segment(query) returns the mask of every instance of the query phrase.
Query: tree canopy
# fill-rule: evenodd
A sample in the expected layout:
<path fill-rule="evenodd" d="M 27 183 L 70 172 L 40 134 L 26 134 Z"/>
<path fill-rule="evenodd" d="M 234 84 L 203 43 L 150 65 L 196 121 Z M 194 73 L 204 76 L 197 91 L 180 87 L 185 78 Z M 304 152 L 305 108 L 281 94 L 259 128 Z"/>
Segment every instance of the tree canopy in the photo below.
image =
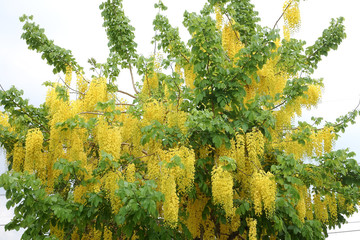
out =
<path fill-rule="evenodd" d="M 313 117 L 310 122 L 295 121 L 304 108 L 310 109 L 319 102 L 323 85 L 322 79 L 314 79 L 312 75 L 323 57 L 331 50 L 335 50 L 346 36 L 342 18 L 333 19 L 314 44 L 309 46 L 303 41 L 290 37 L 300 26 L 299 0 L 284 1 L 283 13 L 272 29 L 259 24 L 258 14 L 249 0 L 209 0 L 199 13 L 185 12 L 183 23 L 190 35 L 190 39 L 184 43 L 177 28 L 172 26 L 165 14 L 167 9 L 161 0 L 153 6 L 159 11 L 154 20 L 153 55 L 145 56 L 137 52 L 134 29 L 125 13 L 121 0 L 106 0 L 99 5 L 108 39 L 109 55 L 106 62 L 100 64 L 93 58 L 89 59 L 91 78 L 76 60 L 71 51 L 58 46 L 45 35 L 45 30 L 35 23 L 32 16 L 22 15 L 23 29 L 22 37 L 30 49 L 38 52 L 60 77 L 60 81 L 45 82 L 48 91 L 45 103 L 36 108 L 22 97 L 23 92 L 14 87 L 0 92 L 0 103 L 4 110 L 0 115 L 0 143 L 7 153 L 8 171 L 0 176 L 0 186 L 6 190 L 7 208 L 14 207 L 14 218 L 5 226 L 6 230 L 26 229 L 21 239 L 301 239 L 325 239 L 327 230 L 345 223 L 345 217 L 353 215 L 360 199 L 360 167 L 349 150 L 332 150 L 334 142 L 349 124 L 353 124 L 360 112 L 356 109 L 332 122 Z M 129 71 L 135 94 L 122 91 L 118 75 L 123 71 Z M 284 22 L 282 35 L 277 25 L 282 18 Z M 124 100 L 124 95 L 132 101 Z"/>

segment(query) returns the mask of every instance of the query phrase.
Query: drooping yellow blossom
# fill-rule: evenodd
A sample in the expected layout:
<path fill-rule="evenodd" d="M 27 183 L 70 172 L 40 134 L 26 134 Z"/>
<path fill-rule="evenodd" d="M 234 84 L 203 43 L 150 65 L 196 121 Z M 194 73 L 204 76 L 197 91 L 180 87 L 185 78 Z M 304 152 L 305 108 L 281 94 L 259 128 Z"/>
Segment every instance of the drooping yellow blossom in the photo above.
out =
<path fill-rule="evenodd" d="M 156 100 L 151 100 L 144 105 L 144 113 L 142 121 L 144 125 L 145 126 L 149 125 L 154 121 L 152 120 L 156 120 L 162 124 L 163 124 L 166 118 L 166 109 L 162 102 L 160 102 Z"/>
<path fill-rule="evenodd" d="M 218 166 L 220 167 L 215 167 L 213 168 L 211 180 L 212 184 L 212 192 L 213 202 L 216 204 L 220 204 L 223 208 L 224 209 L 227 216 L 227 217 L 231 217 L 233 216 L 235 212 L 233 206 L 233 179 L 231 173 L 225 170 L 224 170 L 222 166 Z"/>
<path fill-rule="evenodd" d="M 300 15 L 299 4 L 299 0 L 286 0 L 283 5 L 284 17 L 285 25 L 287 25 L 290 31 L 293 32 L 297 31 L 300 27 L 301 20 Z"/>
<path fill-rule="evenodd" d="M 288 26 L 286 25 L 284 25 L 283 28 L 283 32 L 284 38 L 286 41 L 290 41 L 290 31 Z"/>
<path fill-rule="evenodd" d="M 12 168 L 13 170 L 18 172 L 22 171 L 25 157 L 25 150 L 23 146 L 22 147 L 22 143 L 18 142 L 14 145 L 13 154 L 13 163 Z"/>
<path fill-rule="evenodd" d="M 207 204 L 208 198 L 206 198 L 203 194 L 199 193 L 196 194 L 198 194 L 198 198 L 193 201 L 188 201 L 187 206 L 187 213 L 189 214 L 187 219 L 186 224 L 193 237 L 193 238 L 200 237 L 200 226 L 202 222 L 202 213 L 206 204 Z"/>
<path fill-rule="evenodd" d="M 112 237 L 112 233 L 108 226 L 105 226 L 104 229 L 104 234 L 103 239 L 106 240 L 110 240 L 114 239 Z"/>
<path fill-rule="evenodd" d="M 134 163 L 130 163 L 126 168 L 126 172 L 125 175 L 126 173 L 125 177 L 126 181 L 130 182 L 134 182 L 135 180 L 135 169 L 136 171 L 135 165 Z"/>
<path fill-rule="evenodd" d="M 265 173 L 263 171 L 259 172 L 254 172 L 251 179 L 251 187 L 250 189 L 251 193 L 251 197 L 254 203 L 254 209 L 256 215 L 260 216 L 262 212 L 262 209 L 264 209 L 265 213 L 268 218 L 271 217 L 274 212 L 275 208 L 276 190 L 276 183 L 273 175 L 269 172 Z"/>
<path fill-rule="evenodd" d="M 72 78 L 72 67 L 68 65 L 66 68 L 65 79 L 65 83 L 69 86 L 70 86 Z"/>
<path fill-rule="evenodd" d="M 301 222 L 303 222 L 305 221 L 306 213 L 306 198 L 307 190 L 306 186 L 296 186 L 296 188 L 300 196 L 300 198 L 298 202 L 297 201 L 296 209 L 298 213 L 298 216 Z"/>
<path fill-rule="evenodd" d="M 195 88 L 194 83 L 196 76 L 196 74 L 194 72 L 193 66 L 189 65 L 186 65 L 184 69 L 185 80 L 186 86 L 192 89 L 194 89 Z"/>
<path fill-rule="evenodd" d="M 7 114 L 0 111 L 0 125 L 4 127 L 11 128 L 11 125 L 9 123 L 9 116 Z"/>
<path fill-rule="evenodd" d="M 78 185 L 80 186 L 76 186 L 74 190 L 74 202 L 81 203 L 85 203 L 85 201 L 83 197 L 85 197 L 86 191 L 87 191 L 87 187 L 82 185 Z"/>
<path fill-rule="evenodd" d="M 42 162 L 42 151 L 43 137 L 42 133 L 39 128 L 34 128 L 36 129 L 30 129 L 27 134 L 26 137 L 26 149 L 24 167 L 24 171 L 31 173 L 40 165 L 41 167 L 45 167 Z"/>
<path fill-rule="evenodd" d="M 99 146 L 100 152 L 103 151 L 107 153 L 112 155 L 114 157 L 114 161 L 120 158 L 121 140 L 122 138 L 120 132 L 121 132 L 119 127 L 108 125 L 110 124 L 105 121 L 105 119 L 100 119 L 96 128 L 96 136 Z"/>
<path fill-rule="evenodd" d="M 221 10 L 219 6 L 220 5 L 216 5 L 215 7 L 216 23 L 216 28 L 220 30 L 222 28 L 223 20 L 223 16 L 221 12 Z"/>
<path fill-rule="evenodd" d="M 166 162 L 170 162 L 170 160 L 177 156 L 181 159 L 181 166 L 172 167 L 169 171 L 172 176 L 174 176 L 179 192 L 186 193 L 193 185 L 195 174 L 195 154 L 193 150 L 183 146 L 179 148 L 174 148 L 167 151 L 163 151 L 159 154 L 161 154 L 161 159 L 165 160 Z"/>
<path fill-rule="evenodd" d="M 246 220 L 249 230 L 248 237 L 249 235 L 248 239 L 251 240 L 257 240 L 257 230 L 256 226 L 257 224 L 257 220 L 252 218 L 247 218 Z"/>
<path fill-rule="evenodd" d="M 286 85 L 287 80 L 289 76 L 288 75 L 288 74 L 278 69 L 277 65 L 280 59 L 279 55 L 278 57 L 270 58 L 262 68 L 257 71 L 258 77 L 259 75 L 260 81 L 257 83 L 254 79 L 253 82 L 253 86 L 256 90 L 257 93 L 270 95 L 273 99 L 276 95 L 282 93 Z"/>
<path fill-rule="evenodd" d="M 308 89 L 303 97 L 301 97 L 300 102 L 301 105 L 307 107 L 305 108 L 309 109 L 313 106 L 316 106 L 321 98 L 321 86 L 311 84 L 313 85 L 308 85 Z"/>
<path fill-rule="evenodd" d="M 61 229 L 58 225 L 52 226 L 54 225 L 50 224 L 50 235 L 57 237 L 59 239 L 64 239 L 65 236 L 64 231 L 65 230 Z"/>
<path fill-rule="evenodd" d="M 326 202 L 323 200 L 321 200 L 321 198 L 320 194 L 315 194 L 314 197 L 314 210 L 316 219 L 317 219 L 323 223 L 327 223 L 329 218 L 327 208 Z"/>
<path fill-rule="evenodd" d="M 116 171 L 108 171 L 103 177 L 101 181 L 103 186 L 106 193 L 106 197 L 110 200 L 111 205 L 113 214 L 117 214 L 121 206 L 121 199 L 115 193 L 115 192 L 118 188 L 118 181 L 123 178 L 122 174 L 118 171 L 114 170 Z"/>
<path fill-rule="evenodd" d="M 332 195 L 326 195 L 325 200 L 329 210 L 331 219 L 334 221 L 338 220 L 337 219 L 337 212 L 338 214 L 337 208 L 336 197 L 334 193 L 330 194 Z"/>
<path fill-rule="evenodd" d="M 162 186 L 162 192 L 165 196 L 165 200 L 163 205 L 164 217 L 165 222 L 172 228 L 176 227 L 178 220 L 179 200 L 178 196 L 176 192 L 176 185 L 174 176 L 168 175 L 164 175 L 162 181 L 163 181 Z"/>
<path fill-rule="evenodd" d="M 224 25 L 224 27 L 222 31 L 222 44 L 224 49 L 227 53 L 230 59 L 236 61 L 235 56 L 241 49 L 245 47 L 246 46 L 242 43 L 241 42 L 239 38 L 239 34 L 233 30 L 232 24 L 233 23 L 229 21 L 228 23 Z"/>
<path fill-rule="evenodd" d="M 167 115 L 167 120 L 168 126 L 172 128 L 175 127 L 179 128 L 182 133 L 185 134 L 187 131 L 187 127 L 186 129 L 185 123 L 187 119 L 188 115 L 186 112 L 180 110 L 174 109 L 170 109 L 170 110 Z"/>
<path fill-rule="evenodd" d="M 249 161 L 252 163 L 253 167 L 254 170 L 259 169 L 261 169 L 261 165 L 259 160 L 259 156 L 262 156 L 264 152 L 264 138 L 262 134 L 258 129 L 254 129 L 253 131 L 246 133 L 246 147 L 248 154 Z"/>
<path fill-rule="evenodd" d="M 84 95 L 82 94 L 85 94 L 88 88 L 89 84 L 85 79 L 83 76 L 78 73 L 77 74 L 77 90 L 81 93 L 79 96 L 80 99 L 83 99 Z"/>
<path fill-rule="evenodd" d="M 85 96 L 82 101 L 83 101 L 83 105 L 84 111 L 89 111 L 91 112 L 95 110 L 95 107 L 98 102 L 106 102 L 108 99 L 107 89 L 106 80 L 105 78 L 94 78 L 90 83 L 90 85 L 88 91 L 87 91 Z"/>
<path fill-rule="evenodd" d="M 145 94 L 149 94 L 155 89 L 157 89 L 159 84 L 158 75 L 156 72 L 154 72 L 150 74 L 145 76 L 144 83 L 142 90 L 143 93 Z"/>
<path fill-rule="evenodd" d="M 204 229 L 203 239 L 207 239 L 214 240 L 216 239 L 215 234 L 215 226 L 214 222 L 209 219 L 207 219 L 203 225 Z"/>

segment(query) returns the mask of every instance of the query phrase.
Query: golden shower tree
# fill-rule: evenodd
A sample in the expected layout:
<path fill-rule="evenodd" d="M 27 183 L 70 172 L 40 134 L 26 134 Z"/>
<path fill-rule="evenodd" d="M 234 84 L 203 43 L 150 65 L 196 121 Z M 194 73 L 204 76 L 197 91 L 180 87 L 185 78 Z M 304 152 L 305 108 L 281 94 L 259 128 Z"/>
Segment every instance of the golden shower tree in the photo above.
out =
<path fill-rule="evenodd" d="M 97 63 L 94 58 L 89 60 L 94 76 L 86 77 L 83 69 L 76 61 L 70 51 L 55 45 L 33 21 L 32 16 L 24 16 L 20 18 L 24 24 L 22 37 L 31 49 L 39 52 L 56 73 L 65 74 L 61 81 L 45 83 L 49 88 L 45 103 L 36 108 L 22 98 L 22 92 L 13 87 L 0 93 L 0 101 L 4 111 L 0 116 L 0 142 L 6 151 L 9 171 L 0 177 L 0 186 L 6 190 L 7 208 L 14 207 L 14 218 L 5 226 L 7 230 L 26 228 L 22 239 L 284 239 L 325 239 L 327 229 L 345 223 L 345 217 L 355 212 L 359 199 L 360 169 L 351 152 L 344 150 L 332 151 L 333 143 L 349 123 L 353 123 L 359 111 L 355 110 L 331 123 L 315 117 L 311 122 L 295 122 L 294 118 L 301 115 L 301 109 L 315 107 L 321 96 L 322 81 L 311 77 L 319 61 L 332 49 L 336 49 L 345 36 L 342 18 L 332 20 L 329 26 L 312 46 L 305 47 L 305 42 L 290 37 L 299 28 L 300 16 L 297 0 L 286 0 L 283 11 L 284 28 L 282 38 L 276 25 L 272 28 L 260 27 L 258 16 L 249 0 L 209 0 L 200 13 L 184 12 L 184 25 L 192 36 L 187 43 L 182 42 L 177 28 L 172 27 L 163 12 L 167 9 L 161 1 L 154 5 L 160 10 L 154 21 L 156 51 L 153 56 L 145 57 L 137 53 L 133 29 L 124 12 L 121 0 L 106 0 L 100 6 L 109 43 L 110 53 L 106 63 Z M 135 94 L 124 92 L 117 81 L 120 71 L 130 71 Z M 142 81 L 137 85 L 134 79 L 136 71 Z M 125 94 L 132 102 L 123 100 Z"/>

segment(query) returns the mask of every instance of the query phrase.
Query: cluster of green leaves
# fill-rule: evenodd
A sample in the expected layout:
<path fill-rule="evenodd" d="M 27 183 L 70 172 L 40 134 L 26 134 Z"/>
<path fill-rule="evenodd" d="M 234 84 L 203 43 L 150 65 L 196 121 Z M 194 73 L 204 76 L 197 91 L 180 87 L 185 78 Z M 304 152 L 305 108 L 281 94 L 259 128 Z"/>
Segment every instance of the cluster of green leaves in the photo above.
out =
<path fill-rule="evenodd" d="M 128 68 L 131 64 L 135 63 L 138 57 L 136 51 L 137 44 L 134 41 L 135 36 L 133 32 L 135 30 L 133 26 L 130 25 L 130 21 L 125 15 L 122 4 L 121 0 L 109 0 L 100 4 L 101 14 L 104 19 L 104 25 L 109 41 L 108 45 L 110 52 L 105 73 L 113 82 L 120 73 L 118 66 L 120 65 L 121 68 Z"/>
<path fill-rule="evenodd" d="M 128 113 L 141 119 L 143 112 L 142 108 L 149 97 L 168 104 L 175 103 L 178 109 L 190 113 L 185 126 L 190 130 L 185 137 L 177 127 L 170 127 L 155 120 L 141 129 L 141 143 L 145 144 L 152 140 L 160 141 L 166 150 L 181 142 L 194 149 L 198 157 L 200 148 L 207 145 L 217 149 L 224 144 L 228 148 L 237 133 L 244 134 L 257 128 L 270 140 L 270 131 L 275 125 L 273 114 L 277 108 L 304 96 L 309 84 L 322 84 L 321 80 L 312 79 L 309 74 L 313 73 L 322 57 L 338 46 L 345 37 L 343 19 L 332 20 L 330 26 L 313 45 L 304 49 L 305 42 L 298 40 L 283 41 L 277 51 L 275 42 L 280 38 L 278 30 L 258 26 L 258 14 L 249 0 L 208 0 L 200 14 L 184 12 L 184 25 L 192 36 L 186 44 L 182 41 L 177 28 L 171 26 L 166 16 L 159 13 L 153 22 L 156 33 L 152 42 L 167 55 L 160 65 L 166 70 L 178 63 L 182 68 L 193 67 L 196 75 L 194 91 L 187 87 L 178 73 L 166 74 L 154 72 L 154 57 L 147 58 L 137 55 L 134 30 L 124 12 L 121 0 L 106 0 L 100 6 L 109 43 L 110 54 L 106 63 L 100 64 L 91 58 L 92 71 L 99 69 L 109 79 L 108 90 L 114 92 L 118 91 L 115 81 L 121 69 L 136 66 L 139 74 L 144 77 L 156 73 L 159 80 L 159 88 L 149 92 L 149 96 L 138 95 Z M 61 158 L 53 165 L 60 173 L 55 182 L 55 193 L 47 196 L 43 184 L 33 175 L 9 172 L 0 176 L 0 186 L 5 188 L 8 200 L 7 207 L 15 207 L 15 216 L 7 226 L 6 230 L 26 228 L 23 239 L 39 238 L 52 239 L 48 235 L 51 224 L 58 224 L 68 234 L 64 237 L 69 240 L 76 227 L 80 237 L 90 227 L 103 230 L 104 226 L 114 226 L 113 238 L 124 236 L 131 238 L 136 232 L 139 239 L 192 239 L 191 235 L 184 224 L 180 222 L 182 231 L 170 228 L 160 217 L 156 204 L 164 200 L 163 194 L 158 191 L 154 181 L 145 180 L 141 173 L 146 171 L 146 165 L 130 154 L 125 154 L 119 159 L 114 159 L 111 154 L 100 152 L 96 144 L 91 150 L 99 160 L 97 168 L 93 170 L 91 179 L 84 180 L 85 170 L 78 161 L 71 162 Z M 275 213 L 270 219 L 264 215 L 256 216 L 252 207 L 251 199 L 234 200 L 235 212 L 241 216 L 241 227 L 229 235 L 227 239 L 233 239 L 247 230 L 246 217 L 256 218 L 258 223 L 258 237 L 265 228 L 268 234 L 277 233 L 278 239 L 323 239 L 328 227 L 343 224 L 349 212 L 344 210 L 338 212 L 337 222 L 330 220 L 328 226 L 317 220 L 308 220 L 301 222 L 294 207 L 298 203 L 300 196 L 294 185 L 305 185 L 322 194 L 333 192 L 341 193 L 349 204 L 356 204 L 359 198 L 360 169 L 351 152 L 344 150 L 335 151 L 314 159 L 314 163 L 301 162 L 281 151 L 270 151 L 266 150 L 266 154 L 260 160 L 265 170 L 274 173 L 278 189 Z M 39 127 L 48 139 L 48 113 L 45 106 L 34 107 L 21 97 L 22 92 L 12 88 L 0 92 L 0 102 L 9 116 L 10 122 L 16 129 L 15 134 L 5 127 L 0 127 L 0 142 L 8 152 L 12 151 L 14 143 L 18 141 L 24 142 L 26 131 L 31 128 Z M 22 37 L 31 49 L 40 52 L 49 65 L 54 66 L 53 73 L 65 72 L 68 65 L 78 72 L 82 71 L 69 50 L 59 47 L 46 37 L 44 30 L 34 23 L 30 15 L 19 18 L 24 24 Z M 134 162 L 137 169 L 136 178 L 143 180 L 131 183 L 121 180 L 116 194 L 121 200 L 120 212 L 113 214 L 106 190 L 88 192 L 82 204 L 74 202 L 73 193 L 76 187 L 97 183 L 96 178 L 125 166 Z M 279 55 L 277 70 L 299 77 L 288 80 L 284 91 L 273 98 L 267 95 L 258 95 L 245 103 L 246 86 L 260 81 L 257 71 L 269 60 Z M 239 41 L 245 45 L 235 56 L 235 60 L 230 59 L 223 47 L 221 35 L 212 16 L 214 5 L 218 5 L 226 16 L 233 19 L 232 28 L 239 33 Z M 195 181 L 201 192 L 211 198 L 211 174 L 217 154 L 213 151 L 204 158 L 197 158 L 195 165 Z M 208 216 L 215 222 L 215 233 L 220 236 L 220 223 L 226 224 L 225 210 L 208 200 L 202 215 L 205 220 Z M 63 129 L 83 128 L 91 132 L 97 124 L 96 118 L 84 119 L 80 115 L 55 125 Z M 109 123 L 115 124 L 114 117 L 121 113 L 115 109 L 115 100 L 97 103 L 96 111 L 103 112 Z M 316 128 L 308 123 L 299 122 L 292 140 L 304 144 L 309 140 L 309 133 Z M 344 131 L 348 124 L 353 123 L 360 111 L 354 111 L 326 125 L 334 127 L 335 132 Z M 159 162 L 167 168 L 184 167 L 180 157 L 176 155 L 168 162 Z M 222 155 L 219 160 L 225 163 L 223 168 L 228 171 L 236 170 L 235 160 Z M 67 88 L 56 86 L 59 99 L 68 100 Z M 154 6 L 163 12 L 167 7 L 160 1 Z M 188 194 L 190 200 L 196 199 L 196 192 L 193 188 Z M 313 118 L 315 126 L 321 124 L 322 118 Z M 235 180 L 234 190 L 238 191 L 242 184 Z M 179 209 L 179 216 L 186 217 L 185 209 Z M 168 87 L 168 98 L 165 102 L 164 86 Z M 317 184 L 316 179 L 323 179 L 323 185 Z M 10 170 L 12 158 L 8 158 Z M 273 104 L 282 100 L 278 106 Z"/>
<path fill-rule="evenodd" d="M 23 15 L 20 19 L 21 22 L 24 22 L 23 28 L 24 32 L 20 37 L 25 40 L 30 50 L 34 50 L 42 54 L 42 59 L 46 59 L 47 63 L 53 66 L 53 73 L 55 74 L 61 72 L 66 73 L 66 66 L 70 66 L 76 71 L 81 72 L 82 68 L 78 65 L 73 56 L 71 51 L 60 47 L 54 44 L 53 40 L 49 40 L 45 34 L 45 30 L 38 25 L 33 22 L 33 16 L 29 16 Z"/>

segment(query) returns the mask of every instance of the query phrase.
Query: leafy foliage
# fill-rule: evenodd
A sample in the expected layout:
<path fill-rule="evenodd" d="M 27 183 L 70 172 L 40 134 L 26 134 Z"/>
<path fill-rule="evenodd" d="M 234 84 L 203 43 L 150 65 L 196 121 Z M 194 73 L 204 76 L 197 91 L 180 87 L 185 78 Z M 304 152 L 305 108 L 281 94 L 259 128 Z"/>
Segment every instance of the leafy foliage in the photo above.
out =
<path fill-rule="evenodd" d="M 0 115 L 0 142 L 7 152 L 8 172 L 0 176 L 0 186 L 6 190 L 7 208 L 14 207 L 14 218 L 5 226 L 6 230 L 26 229 L 21 239 L 264 239 L 325 239 L 328 229 L 343 224 L 346 217 L 354 213 L 360 198 L 360 167 L 349 149 L 332 151 L 333 143 L 349 124 L 354 124 L 360 111 L 356 109 L 331 123 L 319 118 L 312 118 L 313 123 L 293 122 L 304 107 L 311 108 L 317 104 L 321 96 L 322 79 L 315 79 L 311 76 L 320 61 L 331 50 L 335 50 L 345 37 L 343 18 L 333 19 L 328 27 L 313 45 L 307 47 L 304 41 L 291 38 L 290 34 L 299 26 L 299 1 L 286 1 L 284 5 L 285 31 L 282 40 L 278 29 L 259 26 L 258 15 L 250 1 L 209 0 L 200 13 L 185 12 L 183 23 L 191 36 L 187 44 L 181 39 L 178 28 L 172 26 L 164 13 L 167 8 L 161 0 L 155 6 L 159 11 L 153 22 L 155 33 L 153 40 L 155 47 L 154 55 L 145 57 L 137 53 L 134 30 L 120 0 L 108 0 L 99 5 L 109 43 L 109 56 L 105 64 L 90 58 L 91 70 L 95 75 L 88 79 L 69 51 L 55 45 L 33 21 L 33 17 L 24 15 L 20 19 L 24 24 L 22 37 L 31 49 L 39 52 L 56 73 L 65 73 L 64 84 L 44 83 L 49 89 L 45 103 L 37 108 L 21 97 L 23 93 L 14 87 L 0 92 L 0 103 L 4 110 Z M 120 89 L 117 79 L 121 70 L 129 69 L 135 94 L 128 93 Z M 134 83 L 133 68 L 141 78 L 141 83 Z M 132 103 L 121 100 L 120 93 L 134 99 Z M 70 94 L 69 89 L 77 95 L 73 98 Z M 76 73 L 76 83 L 71 79 Z"/>

